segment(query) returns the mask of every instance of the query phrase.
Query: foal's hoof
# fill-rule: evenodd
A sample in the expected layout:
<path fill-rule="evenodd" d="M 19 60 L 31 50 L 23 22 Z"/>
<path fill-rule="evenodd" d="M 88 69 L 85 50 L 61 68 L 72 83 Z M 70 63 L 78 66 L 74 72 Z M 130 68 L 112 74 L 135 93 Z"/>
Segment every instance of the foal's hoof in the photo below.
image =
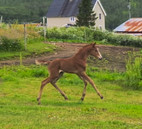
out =
<path fill-rule="evenodd" d="M 37 98 L 37 101 L 39 101 L 39 98 Z"/>
<path fill-rule="evenodd" d="M 84 101 L 84 98 L 81 98 L 81 101 Z"/>
<path fill-rule="evenodd" d="M 102 99 L 105 97 L 101 96 L 101 100 Z"/>
<path fill-rule="evenodd" d="M 39 102 L 39 98 L 37 98 L 38 104 L 38 105 L 42 104 Z"/>

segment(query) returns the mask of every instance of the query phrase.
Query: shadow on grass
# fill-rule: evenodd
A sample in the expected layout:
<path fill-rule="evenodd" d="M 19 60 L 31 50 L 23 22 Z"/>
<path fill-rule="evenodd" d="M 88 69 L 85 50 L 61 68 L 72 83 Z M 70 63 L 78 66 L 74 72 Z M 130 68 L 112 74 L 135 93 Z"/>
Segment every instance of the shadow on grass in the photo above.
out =
<path fill-rule="evenodd" d="M 68 100 L 69 101 L 49 101 L 45 103 L 46 102 L 41 103 L 41 105 L 51 106 L 55 106 L 60 107 L 60 106 L 62 107 L 66 106 L 64 107 L 74 107 L 86 105 L 92 105 L 92 103 L 87 103 L 80 100 L 76 101 L 72 101 Z"/>

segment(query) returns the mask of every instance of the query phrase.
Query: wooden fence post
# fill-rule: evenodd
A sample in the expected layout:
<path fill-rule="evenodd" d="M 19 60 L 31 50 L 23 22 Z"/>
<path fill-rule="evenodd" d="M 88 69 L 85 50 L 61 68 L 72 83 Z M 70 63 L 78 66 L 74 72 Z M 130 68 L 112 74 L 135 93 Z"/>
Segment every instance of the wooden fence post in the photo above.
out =
<path fill-rule="evenodd" d="M 25 50 L 27 50 L 27 35 L 26 24 L 24 22 L 24 42 Z"/>
<path fill-rule="evenodd" d="M 44 35 L 44 41 L 46 41 L 46 28 L 47 30 L 46 23 L 46 17 L 43 17 L 43 23 Z"/>

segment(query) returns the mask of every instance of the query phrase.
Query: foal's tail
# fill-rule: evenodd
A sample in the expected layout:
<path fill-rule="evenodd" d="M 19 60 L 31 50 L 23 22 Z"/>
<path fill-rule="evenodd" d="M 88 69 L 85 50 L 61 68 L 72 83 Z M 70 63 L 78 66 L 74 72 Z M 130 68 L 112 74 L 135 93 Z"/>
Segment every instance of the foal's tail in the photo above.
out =
<path fill-rule="evenodd" d="M 37 60 L 35 60 L 35 64 L 38 65 L 44 64 L 45 65 L 49 65 L 49 64 L 51 61 Z"/>

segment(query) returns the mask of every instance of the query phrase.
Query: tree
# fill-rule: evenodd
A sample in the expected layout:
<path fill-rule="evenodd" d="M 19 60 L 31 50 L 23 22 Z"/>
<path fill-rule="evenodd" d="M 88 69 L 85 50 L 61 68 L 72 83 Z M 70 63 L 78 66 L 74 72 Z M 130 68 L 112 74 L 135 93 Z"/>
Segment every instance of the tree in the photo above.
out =
<path fill-rule="evenodd" d="M 94 26 L 95 24 L 95 20 L 97 19 L 96 15 L 97 14 L 93 12 L 92 7 L 93 9 L 92 0 L 82 0 L 82 1 L 79 6 L 79 15 L 78 13 L 77 18 L 76 25 L 79 26 L 85 26 L 89 27 L 90 26 Z"/>

